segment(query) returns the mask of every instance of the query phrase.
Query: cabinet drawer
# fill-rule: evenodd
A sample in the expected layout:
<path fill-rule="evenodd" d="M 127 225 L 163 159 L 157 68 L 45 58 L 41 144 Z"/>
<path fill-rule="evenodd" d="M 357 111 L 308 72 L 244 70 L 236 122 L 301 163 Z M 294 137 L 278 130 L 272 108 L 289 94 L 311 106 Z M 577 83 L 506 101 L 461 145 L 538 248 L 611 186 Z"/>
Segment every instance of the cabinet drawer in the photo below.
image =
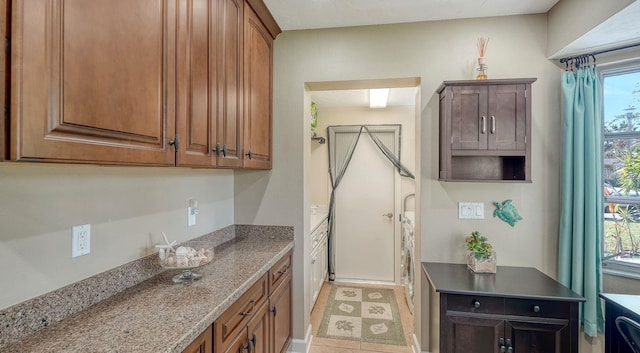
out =
<path fill-rule="evenodd" d="M 446 307 L 447 311 L 455 311 L 477 313 L 498 314 L 502 314 L 504 311 L 504 298 L 481 296 L 448 294 L 446 298 L 447 302 Z"/>
<path fill-rule="evenodd" d="M 570 308 L 571 304 L 568 302 L 544 300 L 524 299 L 519 299 L 507 298 L 505 301 L 505 314 L 509 315 L 513 315 L 533 317 L 555 318 L 562 319 L 570 319 Z"/>
<path fill-rule="evenodd" d="M 241 330 L 246 329 L 246 326 L 251 318 L 268 298 L 267 277 L 266 273 L 228 309 L 226 310 L 214 324 L 214 341 L 216 348 L 215 352 L 224 352 L 227 347 L 231 344 L 233 339 L 238 335 Z"/>
<path fill-rule="evenodd" d="M 269 270 L 269 294 L 273 293 L 273 292 L 284 279 L 291 269 L 291 252 L 290 252 L 285 256 Z"/>

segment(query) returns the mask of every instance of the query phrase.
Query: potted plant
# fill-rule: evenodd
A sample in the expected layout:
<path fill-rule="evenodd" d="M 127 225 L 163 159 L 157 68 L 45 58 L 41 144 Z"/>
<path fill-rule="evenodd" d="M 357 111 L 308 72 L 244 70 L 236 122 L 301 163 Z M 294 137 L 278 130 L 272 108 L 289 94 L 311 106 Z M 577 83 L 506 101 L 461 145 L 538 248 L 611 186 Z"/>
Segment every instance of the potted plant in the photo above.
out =
<path fill-rule="evenodd" d="M 470 236 L 466 236 L 465 240 L 468 252 L 467 263 L 469 268 L 473 271 L 479 273 L 496 273 L 497 265 L 497 258 L 492 246 L 486 237 L 481 235 L 478 231 L 473 231 Z"/>

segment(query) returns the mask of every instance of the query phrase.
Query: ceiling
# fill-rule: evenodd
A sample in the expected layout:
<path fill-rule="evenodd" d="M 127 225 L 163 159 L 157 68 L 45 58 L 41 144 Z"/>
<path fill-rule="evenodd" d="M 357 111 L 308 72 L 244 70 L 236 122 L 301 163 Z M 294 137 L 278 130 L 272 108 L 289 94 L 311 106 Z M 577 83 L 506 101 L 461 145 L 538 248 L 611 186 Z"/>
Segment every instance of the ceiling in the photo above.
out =
<path fill-rule="evenodd" d="M 441 20 L 541 13 L 547 13 L 559 0 L 263 0 L 283 31 L 292 30 L 342 27 Z"/>

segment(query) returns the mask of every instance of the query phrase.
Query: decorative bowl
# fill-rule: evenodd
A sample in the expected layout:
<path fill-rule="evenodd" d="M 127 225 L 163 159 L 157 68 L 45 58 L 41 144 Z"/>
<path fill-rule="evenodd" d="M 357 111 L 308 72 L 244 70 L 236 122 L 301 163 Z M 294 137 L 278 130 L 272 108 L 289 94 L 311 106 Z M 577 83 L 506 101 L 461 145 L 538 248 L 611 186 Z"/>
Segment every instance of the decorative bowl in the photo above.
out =
<path fill-rule="evenodd" d="M 214 257 L 214 248 L 211 243 L 203 241 L 189 241 L 177 246 L 170 246 L 160 249 L 158 254 L 160 265 L 164 268 L 170 270 L 182 270 L 181 274 L 174 276 L 172 280 L 176 283 L 181 283 L 193 281 L 200 279 L 203 275 L 190 271 L 193 269 L 210 263 Z"/>

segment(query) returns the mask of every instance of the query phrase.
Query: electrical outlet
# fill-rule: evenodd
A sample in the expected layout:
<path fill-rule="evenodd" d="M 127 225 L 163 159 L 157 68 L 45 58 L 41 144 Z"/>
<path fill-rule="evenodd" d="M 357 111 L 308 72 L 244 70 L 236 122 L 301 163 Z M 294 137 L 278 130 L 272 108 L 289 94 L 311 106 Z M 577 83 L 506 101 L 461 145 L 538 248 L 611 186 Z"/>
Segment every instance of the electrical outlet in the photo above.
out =
<path fill-rule="evenodd" d="M 74 226 L 72 228 L 72 258 L 80 256 L 90 254 L 90 233 L 91 227 L 89 223 L 84 225 Z"/>
<path fill-rule="evenodd" d="M 484 203 L 480 202 L 459 202 L 459 212 L 458 219 L 484 219 Z"/>
<path fill-rule="evenodd" d="M 195 199 L 189 199 L 188 204 L 188 227 L 192 226 L 196 224 L 196 217 L 199 212 L 198 205 L 198 201 Z"/>

